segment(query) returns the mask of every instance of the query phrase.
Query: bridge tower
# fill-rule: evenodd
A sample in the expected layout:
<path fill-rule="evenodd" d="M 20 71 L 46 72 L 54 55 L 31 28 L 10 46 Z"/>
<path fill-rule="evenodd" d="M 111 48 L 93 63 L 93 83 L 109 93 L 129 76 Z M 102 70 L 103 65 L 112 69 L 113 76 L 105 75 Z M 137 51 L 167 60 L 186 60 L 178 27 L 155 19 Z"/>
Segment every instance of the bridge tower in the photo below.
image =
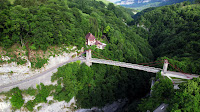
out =
<path fill-rule="evenodd" d="M 91 58 L 92 58 L 91 49 L 90 49 L 86 51 L 86 64 L 87 66 L 91 66 L 92 65 Z"/>
<path fill-rule="evenodd" d="M 164 60 L 163 71 L 164 75 L 167 71 L 168 65 L 169 64 L 167 59 Z"/>

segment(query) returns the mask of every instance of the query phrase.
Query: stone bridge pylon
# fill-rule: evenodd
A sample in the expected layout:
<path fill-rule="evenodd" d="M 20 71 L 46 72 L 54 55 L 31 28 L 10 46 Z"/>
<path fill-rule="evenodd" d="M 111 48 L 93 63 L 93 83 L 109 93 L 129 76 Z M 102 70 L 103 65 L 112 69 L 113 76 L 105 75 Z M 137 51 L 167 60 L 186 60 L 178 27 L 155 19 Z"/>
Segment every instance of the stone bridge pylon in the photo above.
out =
<path fill-rule="evenodd" d="M 86 64 L 87 66 L 91 66 L 92 65 L 91 58 L 92 58 L 91 49 L 90 49 L 86 51 Z"/>

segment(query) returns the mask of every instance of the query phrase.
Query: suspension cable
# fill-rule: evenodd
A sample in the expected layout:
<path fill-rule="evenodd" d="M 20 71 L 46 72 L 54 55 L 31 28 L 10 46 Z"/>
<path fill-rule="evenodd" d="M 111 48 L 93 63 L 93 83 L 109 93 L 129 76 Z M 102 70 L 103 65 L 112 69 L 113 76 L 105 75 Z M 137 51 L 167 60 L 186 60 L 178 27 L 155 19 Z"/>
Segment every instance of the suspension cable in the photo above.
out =
<path fill-rule="evenodd" d="M 160 64 L 163 64 L 161 63 L 154 63 L 156 64 L 146 65 L 142 65 L 145 66 L 152 66 Z"/>
<path fill-rule="evenodd" d="M 163 60 L 159 60 L 157 61 L 146 63 L 139 63 L 139 65 L 141 65 L 153 63 L 165 61 Z"/>
<path fill-rule="evenodd" d="M 100 59 L 105 59 L 112 60 L 98 53 L 93 50 L 92 51 L 94 52 L 102 57 L 104 57 Z"/>
<path fill-rule="evenodd" d="M 185 74 L 189 74 L 187 73 L 185 73 L 181 71 L 175 67 L 170 63 L 169 64 L 176 70 L 177 70 L 182 73 L 188 78 L 191 78 Z M 191 75 L 190 73 L 189 75 Z"/>

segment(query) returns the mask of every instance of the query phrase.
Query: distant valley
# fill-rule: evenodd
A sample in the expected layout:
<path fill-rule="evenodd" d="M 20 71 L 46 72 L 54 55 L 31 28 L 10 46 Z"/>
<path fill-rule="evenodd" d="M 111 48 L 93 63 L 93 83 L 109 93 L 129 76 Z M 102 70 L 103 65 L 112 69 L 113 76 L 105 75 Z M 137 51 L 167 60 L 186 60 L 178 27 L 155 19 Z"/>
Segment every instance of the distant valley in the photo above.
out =
<path fill-rule="evenodd" d="M 107 0 L 112 2 L 116 3 L 115 4 L 130 8 L 135 8 L 133 9 L 141 10 L 151 7 L 156 7 L 160 6 L 169 5 L 182 2 L 187 0 Z M 189 0 L 189 1 L 193 2 L 193 0 Z"/>

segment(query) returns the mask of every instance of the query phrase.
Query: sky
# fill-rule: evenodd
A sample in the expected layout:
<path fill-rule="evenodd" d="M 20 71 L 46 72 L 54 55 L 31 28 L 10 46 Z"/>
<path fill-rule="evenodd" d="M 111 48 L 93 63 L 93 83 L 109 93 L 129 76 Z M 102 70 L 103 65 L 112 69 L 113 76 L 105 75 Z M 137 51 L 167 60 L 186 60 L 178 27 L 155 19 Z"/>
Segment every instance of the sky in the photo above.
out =
<path fill-rule="evenodd" d="M 113 2 L 113 3 L 121 0 L 106 0 L 112 2 Z"/>

